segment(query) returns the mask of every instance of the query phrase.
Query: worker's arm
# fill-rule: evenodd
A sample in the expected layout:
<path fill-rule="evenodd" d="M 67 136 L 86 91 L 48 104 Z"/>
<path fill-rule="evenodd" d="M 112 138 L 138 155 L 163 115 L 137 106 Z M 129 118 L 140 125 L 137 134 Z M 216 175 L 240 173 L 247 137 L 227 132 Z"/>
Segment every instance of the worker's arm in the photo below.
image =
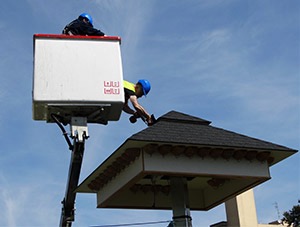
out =
<path fill-rule="evenodd" d="M 86 34 L 90 36 L 104 36 L 105 34 L 100 30 L 96 29 L 92 27 L 87 27 L 86 30 Z"/>
<path fill-rule="evenodd" d="M 126 102 L 123 107 L 123 111 L 129 114 L 133 115 L 135 112 L 135 111 L 131 109 L 128 105 L 128 102 Z"/>
<path fill-rule="evenodd" d="M 146 110 L 139 104 L 136 96 L 135 95 L 131 95 L 133 96 L 130 96 L 129 100 L 130 100 L 133 106 L 139 115 L 140 115 L 146 118 L 148 123 L 152 123 L 151 116 L 152 115 L 148 114 Z"/>

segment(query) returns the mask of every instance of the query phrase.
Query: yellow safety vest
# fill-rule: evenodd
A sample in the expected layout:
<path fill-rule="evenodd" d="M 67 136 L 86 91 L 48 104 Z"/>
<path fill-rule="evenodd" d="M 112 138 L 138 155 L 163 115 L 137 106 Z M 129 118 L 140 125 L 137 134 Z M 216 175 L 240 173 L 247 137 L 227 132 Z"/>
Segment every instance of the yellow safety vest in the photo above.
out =
<path fill-rule="evenodd" d="M 132 83 L 127 81 L 123 80 L 123 84 L 124 88 L 125 88 L 131 91 L 135 92 L 135 84 Z"/>

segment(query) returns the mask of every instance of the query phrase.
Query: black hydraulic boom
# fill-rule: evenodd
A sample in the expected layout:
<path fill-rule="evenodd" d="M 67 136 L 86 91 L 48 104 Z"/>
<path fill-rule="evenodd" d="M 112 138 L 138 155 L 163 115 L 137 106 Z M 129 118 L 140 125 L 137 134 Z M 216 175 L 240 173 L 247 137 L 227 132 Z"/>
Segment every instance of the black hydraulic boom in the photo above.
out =
<path fill-rule="evenodd" d="M 83 158 L 84 153 L 85 141 L 88 137 L 87 126 L 87 119 L 83 117 L 73 117 L 70 122 L 71 130 L 71 136 L 73 139 L 73 146 L 71 143 L 64 128 L 60 122 L 58 115 L 52 114 L 51 116 L 58 125 L 63 133 L 64 136 L 69 146 L 69 150 L 72 150 L 70 163 L 69 168 L 68 179 L 66 187 L 65 196 L 62 202 L 62 208 L 60 222 L 60 227 L 71 227 L 72 223 L 75 219 L 75 209 L 76 189 L 78 185 L 81 169 Z"/>
<path fill-rule="evenodd" d="M 66 189 L 65 196 L 62 202 L 62 209 L 60 223 L 60 227 L 71 227 L 72 223 L 75 219 L 75 204 L 76 194 L 75 189 L 77 188 L 79 180 L 82 163 L 84 151 L 84 141 L 82 142 L 77 141 L 77 138 L 74 138 L 73 148 L 71 158 L 69 170 L 68 180 Z"/>

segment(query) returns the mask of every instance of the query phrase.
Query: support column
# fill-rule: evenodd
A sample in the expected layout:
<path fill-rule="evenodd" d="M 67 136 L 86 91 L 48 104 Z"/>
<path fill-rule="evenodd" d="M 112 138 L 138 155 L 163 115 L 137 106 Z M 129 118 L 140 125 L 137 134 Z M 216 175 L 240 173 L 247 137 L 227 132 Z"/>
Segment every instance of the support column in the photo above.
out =
<path fill-rule="evenodd" d="M 230 227 L 256 227 L 258 224 L 254 196 L 253 189 L 251 189 L 237 196 L 236 197 L 225 202 L 227 221 L 227 226 Z"/>
<path fill-rule="evenodd" d="M 173 177 L 170 181 L 171 185 L 171 196 L 172 200 L 173 218 L 173 223 L 174 227 L 192 227 L 192 220 L 190 215 L 189 200 L 187 184 L 187 182 L 186 178 Z"/>

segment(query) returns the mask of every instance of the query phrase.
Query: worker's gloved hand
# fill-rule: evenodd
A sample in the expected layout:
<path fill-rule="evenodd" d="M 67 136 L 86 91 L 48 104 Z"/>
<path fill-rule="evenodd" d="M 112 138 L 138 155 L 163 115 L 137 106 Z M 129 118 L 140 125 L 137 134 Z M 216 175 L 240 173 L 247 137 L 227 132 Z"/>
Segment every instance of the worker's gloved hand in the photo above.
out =
<path fill-rule="evenodd" d="M 150 118 L 148 119 L 147 120 L 147 125 L 150 126 L 154 125 L 157 121 L 153 114 L 152 114 Z"/>
<path fill-rule="evenodd" d="M 147 121 L 147 125 L 150 126 L 154 125 L 153 124 L 152 118 L 151 117 L 146 120 Z"/>

